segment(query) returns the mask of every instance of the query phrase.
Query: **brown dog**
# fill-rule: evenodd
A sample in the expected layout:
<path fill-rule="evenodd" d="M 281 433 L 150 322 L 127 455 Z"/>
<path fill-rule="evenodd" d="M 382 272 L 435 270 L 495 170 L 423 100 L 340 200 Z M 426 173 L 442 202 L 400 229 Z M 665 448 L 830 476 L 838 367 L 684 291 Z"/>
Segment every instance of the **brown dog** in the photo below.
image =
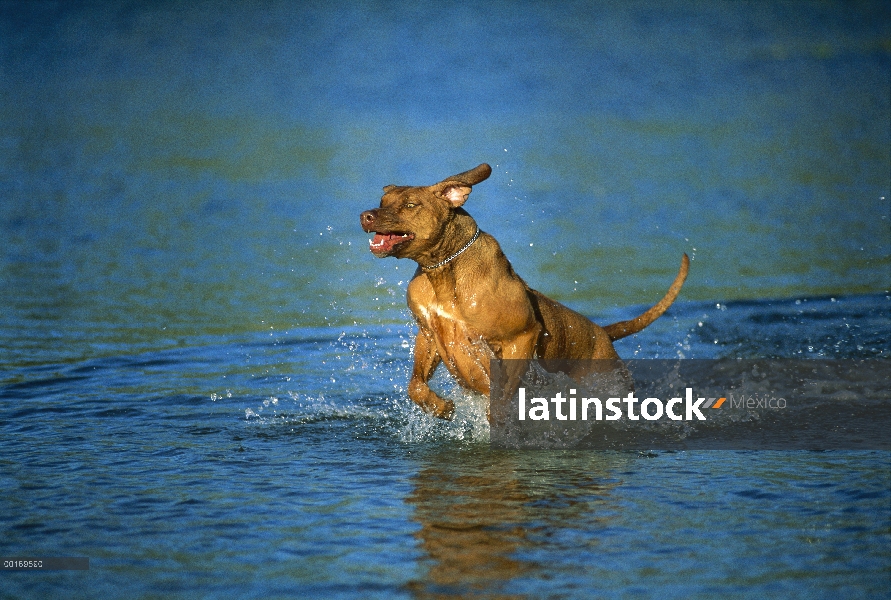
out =
<path fill-rule="evenodd" d="M 489 359 L 618 359 L 611 342 L 642 330 L 663 314 L 676 298 L 687 275 L 690 259 L 684 254 L 679 272 L 664 298 L 638 318 L 601 328 L 581 315 L 532 289 L 515 273 L 494 237 L 480 231 L 474 219 L 461 208 L 474 186 L 489 177 L 492 169 L 486 163 L 428 187 L 386 186 L 379 208 L 363 212 L 360 217 L 363 230 L 375 233 L 369 248 L 376 257 L 410 258 L 420 265 L 408 286 L 408 304 L 419 326 L 414 353 L 414 367 L 408 391 L 410 399 L 435 416 L 450 419 L 455 404 L 436 395 L 427 383 L 441 360 L 461 385 L 487 396 L 490 391 Z"/>

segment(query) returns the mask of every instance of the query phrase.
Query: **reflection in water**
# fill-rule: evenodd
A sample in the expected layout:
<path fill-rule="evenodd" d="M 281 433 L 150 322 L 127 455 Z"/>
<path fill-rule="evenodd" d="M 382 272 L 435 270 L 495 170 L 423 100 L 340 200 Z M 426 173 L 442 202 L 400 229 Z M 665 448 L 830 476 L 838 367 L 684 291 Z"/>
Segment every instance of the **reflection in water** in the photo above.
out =
<path fill-rule="evenodd" d="M 492 452 L 463 455 L 459 461 L 441 455 L 417 474 L 414 490 L 407 501 L 415 507 L 413 518 L 422 526 L 417 535 L 429 565 L 425 578 L 410 584 L 411 591 L 421 598 L 445 596 L 483 594 L 487 597 L 514 597 L 519 593 L 511 590 L 511 582 L 524 577 L 539 578 L 554 565 L 539 564 L 533 557 L 536 552 L 554 544 L 554 534 L 560 529 L 601 529 L 608 514 L 618 509 L 609 499 L 610 490 L 621 483 L 609 476 L 632 455 L 555 452 Z"/>
<path fill-rule="evenodd" d="M 416 506 L 415 517 L 422 525 L 418 535 L 423 549 L 432 562 L 425 581 L 416 583 L 413 589 L 421 596 L 439 593 L 492 590 L 534 568 L 533 564 L 513 557 L 527 543 L 526 530 L 531 518 L 527 506 L 531 498 L 521 487 L 515 474 L 516 466 L 510 456 L 502 456 L 472 474 L 447 462 L 431 465 L 418 473 L 415 490 L 408 500 Z"/>

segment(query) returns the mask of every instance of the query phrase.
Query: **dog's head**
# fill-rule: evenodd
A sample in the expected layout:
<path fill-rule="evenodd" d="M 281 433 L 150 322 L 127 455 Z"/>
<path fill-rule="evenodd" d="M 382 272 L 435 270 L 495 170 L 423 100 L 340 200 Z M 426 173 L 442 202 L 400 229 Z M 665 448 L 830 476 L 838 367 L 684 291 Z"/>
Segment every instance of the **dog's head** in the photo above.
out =
<path fill-rule="evenodd" d="M 489 177 L 492 168 L 487 164 L 481 164 L 475 168 L 451 177 L 431 186 L 419 187 L 389 185 L 383 188 L 384 192 L 379 208 L 361 212 L 360 219 L 364 231 L 376 234 L 370 241 L 370 250 L 377 257 L 394 256 L 398 258 L 416 258 L 440 242 L 447 224 L 456 210 L 464 204 L 473 186 Z"/>

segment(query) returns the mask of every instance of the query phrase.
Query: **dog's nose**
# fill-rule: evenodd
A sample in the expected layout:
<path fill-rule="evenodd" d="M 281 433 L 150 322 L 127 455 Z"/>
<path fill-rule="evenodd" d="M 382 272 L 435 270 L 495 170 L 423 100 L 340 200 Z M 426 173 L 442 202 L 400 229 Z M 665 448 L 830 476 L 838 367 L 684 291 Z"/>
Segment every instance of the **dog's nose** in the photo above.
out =
<path fill-rule="evenodd" d="M 370 228 L 374 225 L 375 217 L 374 211 L 369 210 L 361 213 L 360 218 L 361 223 L 364 229 L 368 230 Z"/>

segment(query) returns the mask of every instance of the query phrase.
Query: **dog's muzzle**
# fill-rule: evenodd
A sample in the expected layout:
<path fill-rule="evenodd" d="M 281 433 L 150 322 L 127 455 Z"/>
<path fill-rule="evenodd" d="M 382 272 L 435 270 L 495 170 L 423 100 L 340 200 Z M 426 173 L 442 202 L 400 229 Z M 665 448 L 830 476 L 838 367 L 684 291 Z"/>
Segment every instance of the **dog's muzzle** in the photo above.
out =
<path fill-rule="evenodd" d="M 382 257 L 389 256 L 398 245 L 411 240 L 415 237 L 412 233 L 384 230 L 378 229 L 377 222 L 378 215 L 376 210 L 369 210 L 361 213 L 360 220 L 364 231 L 375 234 L 373 238 L 369 240 L 369 249 L 375 256 Z"/>

